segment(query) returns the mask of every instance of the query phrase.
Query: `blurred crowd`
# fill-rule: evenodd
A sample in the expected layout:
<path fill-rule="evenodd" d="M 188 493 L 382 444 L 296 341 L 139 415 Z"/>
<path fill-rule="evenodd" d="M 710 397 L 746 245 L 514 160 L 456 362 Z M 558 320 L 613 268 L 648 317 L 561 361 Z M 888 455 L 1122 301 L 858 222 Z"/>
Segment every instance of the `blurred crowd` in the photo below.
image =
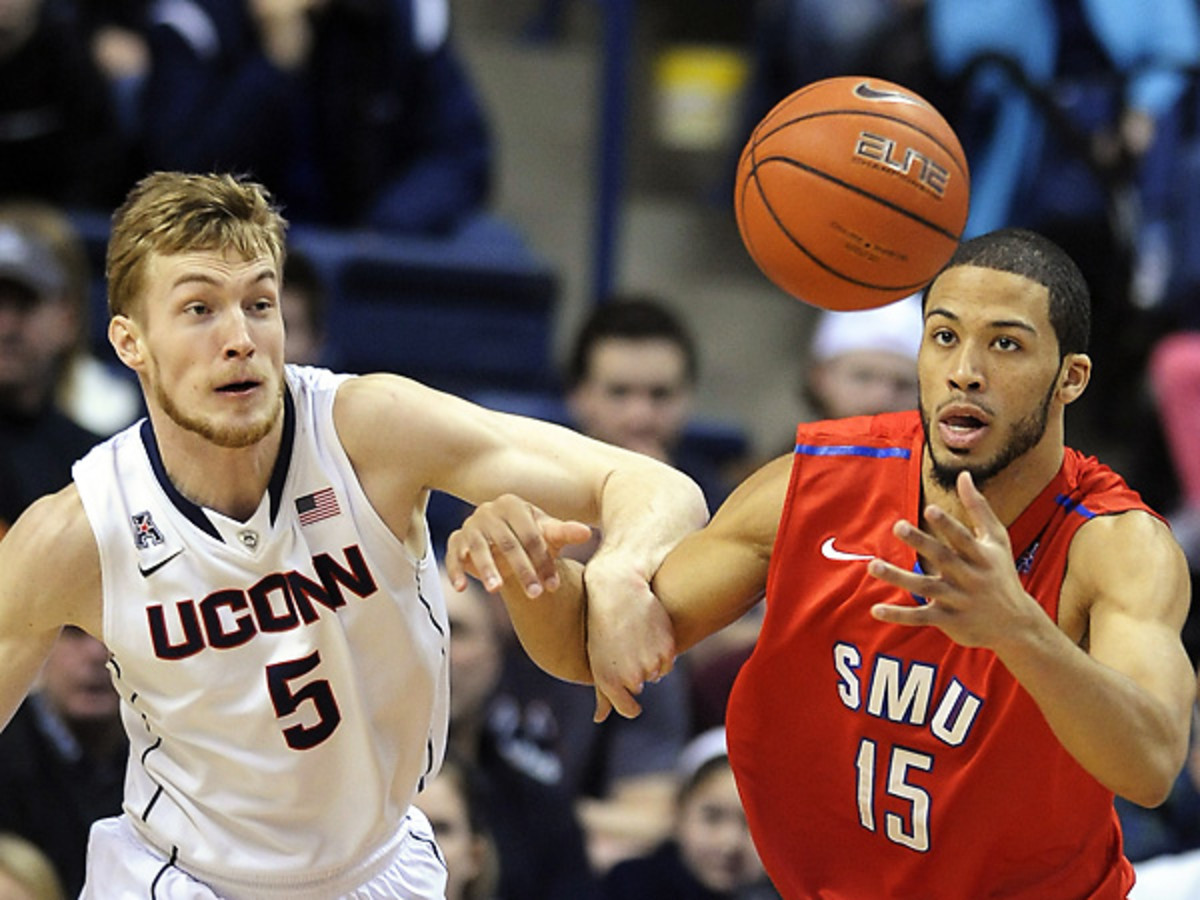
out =
<path fill-rule="evenodd" d="M 156 169 L 249 172 L 270 188 L 293 223 L 443 239 L 488 209 L 496 151 L 490 118 L 456 45 L 449 0 L 0 0 L 0 534 L 35 498 L 66 485 L 73 460 L 142 414 L 136 385 L 90 344 L 96 272 L 72 219 L 77 210 L 110 211 L 139 176 Z M 760 0 L 746 5 L 726 40 L 740 47 L 752 64 L 736 143 L 772 105 L 806 82 L 842 73 L 881 77 L 911 86 L 936 104 L 958 130 L 972 171 L 971 235 L 1009 224 L 1031 227 L 1057 240 L 1078 260 L 1094 292 L 1096 376 L 1071 444 L 1113 456 L 1132 484 L 1169 517 L 1196 573 L 1200 571 L 1200 6 L 1194 0 Z M 526 659 L 492 596 L 448 590 L 451 630 L 451 758 L 421 797 L 450 866 L 449 900 L 696 898 L 764 900 L 773 896 L 746 830 L 723 743 L 724 702 L 737 671 L 754 646 L 758 611 L 690 651 L 671 675 L 646 690 L 641 718 L 593 724 L 591 691 L 552 680 Z M 125 743 L 102 644 L 68 630 L 26 704 L 0 735 L 0 894 L 39 900 L 78 892 L 88 823 L 119 811 Z M 675 298 L 617 295 L 599 303 L 580 328 L 560 377 L 557 417 L 583 432 L 670 461 L 696 477 L 714 508 L 757 458 L 717 459 L 687 437 L 702 359 Z M 874 312 L 823 314 L 815 325 L 797 398 L 815 419 L 915 407 L 919 297 Z M 1158 811 L 1119 805 L 1134 862 L 1200 848 L 1200 749 Z M 330 296 L 318 269 L 296 253 L 283 279 L 289 362 L 323 362 Z M 1193 615 L 1184 634 L 1194 662 L 1200 655 L 1200 616 Z"/>

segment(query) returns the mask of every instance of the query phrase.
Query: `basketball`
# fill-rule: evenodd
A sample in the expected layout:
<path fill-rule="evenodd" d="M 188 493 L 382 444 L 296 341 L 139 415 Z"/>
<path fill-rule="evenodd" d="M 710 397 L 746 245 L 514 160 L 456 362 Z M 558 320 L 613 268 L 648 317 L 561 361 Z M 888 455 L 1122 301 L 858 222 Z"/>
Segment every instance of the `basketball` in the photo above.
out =
<path fill-rule="evenodd" d="M 736 217 L 741 238 L 757 266 L 778 288 L 811 305 L 835 311 L 878 307 L 918 291 L 933 278 L 957 248 L 966 221 L 969 202 L 969 172 L 959 140 L 942 115 L 919 95 L 897 84 L 869 77 L 841 76 L 815 82 L 794 92 L 775 106 L 754 129 L 738 162 L 735 192 Z"/>

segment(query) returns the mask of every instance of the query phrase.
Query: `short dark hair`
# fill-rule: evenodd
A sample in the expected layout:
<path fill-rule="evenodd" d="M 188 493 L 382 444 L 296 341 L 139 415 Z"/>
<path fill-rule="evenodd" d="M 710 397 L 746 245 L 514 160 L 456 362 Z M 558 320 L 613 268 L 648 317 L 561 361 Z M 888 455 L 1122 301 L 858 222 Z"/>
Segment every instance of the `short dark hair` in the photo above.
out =
<path fill-rule="evenodd" d="M 592 351 L 599 342 L 609 339 L 620 339 L 640 341 L 663 340 L 675 344 L 683 354 L 685 362 L 685 372 L 688 382 L 694 384 L 698 375 L 697 350 L 692 336 L 677 315 L 657 300 L 641 295 L 613 296 L 598 305 L 591 312 L 578 333 L 567 365 L 566 380 L 568 389 L 573 389 L 586 379 L 590 368 Z"/>
<path fill-rule="evenodd" d="M 1068 354 L 1087 352 L 1091 326 L 1091 300 L 1087 282 L 1077 265 L 1063 249 L 1047 238 L 1030 230 L 1018 228 L 1004 228 L 984 234 L 966 241 L 959 246 L 941 273 L 959 266 L 976 266 L 1023 276 L 1047 287 L 1049 294 L 1049 318 L 1058 340 L 1060 359 Z"/>

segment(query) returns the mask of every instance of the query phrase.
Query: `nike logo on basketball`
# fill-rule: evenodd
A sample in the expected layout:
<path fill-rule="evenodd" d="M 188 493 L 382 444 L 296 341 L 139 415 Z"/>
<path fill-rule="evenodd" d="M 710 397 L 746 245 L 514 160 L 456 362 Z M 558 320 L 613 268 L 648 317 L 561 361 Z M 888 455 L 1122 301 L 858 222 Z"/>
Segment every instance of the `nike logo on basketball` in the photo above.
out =
<path fill-rule="evenodd" d="M 918 100 L 907 94 L 895 91 L 874 88 L 865 82 L 860 82 L 853 88 L 853 93 L 860 98 L 866 100 L 893 101 L 907 103 L 914 105 L 922 105 Z"/>
<path fill-rule="evenodd" d="M 829 537 L 821 546 L 821 553 L 825 558 L 836 561 L 864 561 L 874 559 L 874 554 L 862 554 L 842 551 L 835 547 L 835 538 Z"/>
<path fill-rule="evenodd" d="M 138 569 L 141 575 L 145 578 L 149 577 L 181 554 L 184 550 L 181 548 L 158 562 L 148 566 L 143 566 L 139 564 Z"/>

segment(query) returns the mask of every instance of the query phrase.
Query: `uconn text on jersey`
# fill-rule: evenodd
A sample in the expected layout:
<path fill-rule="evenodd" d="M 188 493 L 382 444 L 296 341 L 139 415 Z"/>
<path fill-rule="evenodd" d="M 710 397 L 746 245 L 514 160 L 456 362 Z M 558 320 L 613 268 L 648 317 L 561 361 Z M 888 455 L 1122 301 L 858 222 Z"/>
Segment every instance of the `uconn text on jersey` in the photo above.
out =
<path fill-rule="evenodd" d="M 178 600 L 168 623 L 168 608 L 160 604 L 148 606 L 146 610 L 150 635 L 156 655 L 163 660 L 181 660 L 200 652 L 207 647 L 217 650 L 231 649 L 245 644 L 258 634 L 283 632 L 316 622 L 320 615 L 319 606 L 333 612 L 346 605 L 343 587 L 361 598 L 367 598 L 377 591 L 376 582 L 358 546 L 344 547 L 345 567 L 325 552 L 311 558 L 316 579 L 295 570 L 268 574 L 247 588 L 224 588 L 211 592 L 198 603 L 193 599 Z"/>

